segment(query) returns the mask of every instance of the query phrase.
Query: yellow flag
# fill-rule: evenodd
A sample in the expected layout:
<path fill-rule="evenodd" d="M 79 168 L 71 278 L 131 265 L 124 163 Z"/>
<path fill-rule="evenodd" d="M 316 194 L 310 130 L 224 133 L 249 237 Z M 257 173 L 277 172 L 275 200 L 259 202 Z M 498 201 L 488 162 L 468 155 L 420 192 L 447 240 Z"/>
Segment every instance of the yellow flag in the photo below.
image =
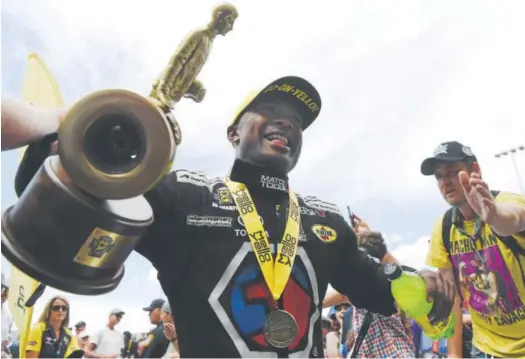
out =
<path fill-rule="evenodd" d="M 33 53 L 28 56 L 28 62 L 23 81 L 22 92 L 23 90 L 23 101 L 30 103 L 36 106 L 47 108 L 59 107 L 63 105 L 63 100 L 58 85 L 45 64 L 38 55 Z M 10 277 L 10 287 L 8 301 L 9 308 L 12 314 L 20 335 L 19 345 L 21 358 L 25 358 L 25 352 L 27 337 L 31 324 L 33 311 L 33 307 L 29 308 L 25 306 L 25 302 L 35 291 L 39 283 L 13 266 L 12 267 Z M 21 152 L 21 159 L 25 151 L 25 147 Z"/>
<path fill-rule="evenodd" d="M 9 308 L 19 332 L 19 352 L 20 358 L 25 358 L 25 351 L 27 338 L 31 324 L 33 311 L 33 307 L 26 307 L 25 305 L 26 301 L 35 291 L 39 283 L 13 266 L 12 265 L 10 276 L 10 285 L 8 299 Z"/>

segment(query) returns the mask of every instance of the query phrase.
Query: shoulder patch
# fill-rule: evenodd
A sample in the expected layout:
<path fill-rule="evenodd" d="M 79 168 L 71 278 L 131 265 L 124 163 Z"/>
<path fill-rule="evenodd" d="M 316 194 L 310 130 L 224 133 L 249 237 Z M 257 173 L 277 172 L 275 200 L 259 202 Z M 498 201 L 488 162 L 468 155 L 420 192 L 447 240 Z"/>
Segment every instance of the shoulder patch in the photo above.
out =
<path fill-rule="evenodd" d="M 208 186 L 208 179 L 204 173 L 200 172 L 196 172 L 184 170 L 178 170 L 176 171 L 177 177 L 177 181 L 181 183 L 187 183 L 199 186 Z"/>
<path fill-rule="evenodd" d="M 336 214 L 340 216 L 342 216 L 342 214 L 337 205 L 319 200 L 317 197 L 313 196 L 305 196 L 307 197 L 302 197 L 306 206 L 319 210 L 330 212 Z"/>

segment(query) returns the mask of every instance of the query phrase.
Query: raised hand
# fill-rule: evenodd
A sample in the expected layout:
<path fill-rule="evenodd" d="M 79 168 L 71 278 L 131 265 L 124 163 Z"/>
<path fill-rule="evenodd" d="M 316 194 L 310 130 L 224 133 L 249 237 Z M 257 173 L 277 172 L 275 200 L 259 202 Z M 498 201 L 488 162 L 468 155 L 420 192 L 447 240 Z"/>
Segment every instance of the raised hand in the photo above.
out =
<path fill-rule="evenodd" d="M 487 224 L 491 224 L 496 216 L 496 204 L 494 198 L 491 194 L 487 184 L 481 177 L 479 173 L 474 172 L 470 175 L 462 170 L 458 176 L 467 200 L 474 212 Z"/>

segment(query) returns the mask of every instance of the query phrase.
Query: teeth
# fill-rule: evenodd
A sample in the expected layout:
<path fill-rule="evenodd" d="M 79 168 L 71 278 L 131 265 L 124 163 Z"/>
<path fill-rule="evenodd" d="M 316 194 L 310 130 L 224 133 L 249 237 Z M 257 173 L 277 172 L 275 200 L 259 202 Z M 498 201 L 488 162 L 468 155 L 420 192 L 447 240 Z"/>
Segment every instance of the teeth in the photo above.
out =
<path fill-rule="evenodd" d="M 276 139 L 281 140 L 287 145 L 288 145 L 288 140 L 285 136 L 275 133 L 273 133 L 269 135 L 268 134 L 267 139 L 271 141 L 272 140 Z"/>

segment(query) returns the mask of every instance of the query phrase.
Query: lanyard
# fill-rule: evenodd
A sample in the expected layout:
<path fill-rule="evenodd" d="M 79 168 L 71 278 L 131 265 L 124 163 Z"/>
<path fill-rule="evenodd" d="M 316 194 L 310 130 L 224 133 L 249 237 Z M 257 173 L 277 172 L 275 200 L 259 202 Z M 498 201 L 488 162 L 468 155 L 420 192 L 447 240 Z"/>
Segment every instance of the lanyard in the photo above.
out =
<path fill-rule="evenodd" d="M 484 223 L 479 216 L 476 215 L 475 219 L 475 223 L 474 234 L 470 234 L 465 231 L 463 227 L 463 222 L 462 218 L 459 218 L 458 210 L 454 208 L 453 217 L 453 223 L 458 231 L 462 234 L 466 236 L 472 243 L 475 254 L 480 261 L 485 264 L 487 260 L 481 254 L 477 248 L 476 243 L 477 245 L 477 240 L 481 237 L 481 233 L 484 227 Z"/>
<path fill-rule="evenodd" d="M 295 194 L 290 190 L 289 192 L 290 206 L 288 213 L 288 218 L 282 240 L 278 245 L 276 260 L 274 261 L 271 253 L 269 240 L 266 232 L 258 214 L 251 196 L 245 184 L 231 181 L 228 177 L 226 184 L 233 198 L 240 216 L 242 218 L 259 265 L 272 296 L 277 301 L 280 297 L 289 279 L 298 248 L 298 240 L 300 224 L 300 217 L 298 200 Z"/>

